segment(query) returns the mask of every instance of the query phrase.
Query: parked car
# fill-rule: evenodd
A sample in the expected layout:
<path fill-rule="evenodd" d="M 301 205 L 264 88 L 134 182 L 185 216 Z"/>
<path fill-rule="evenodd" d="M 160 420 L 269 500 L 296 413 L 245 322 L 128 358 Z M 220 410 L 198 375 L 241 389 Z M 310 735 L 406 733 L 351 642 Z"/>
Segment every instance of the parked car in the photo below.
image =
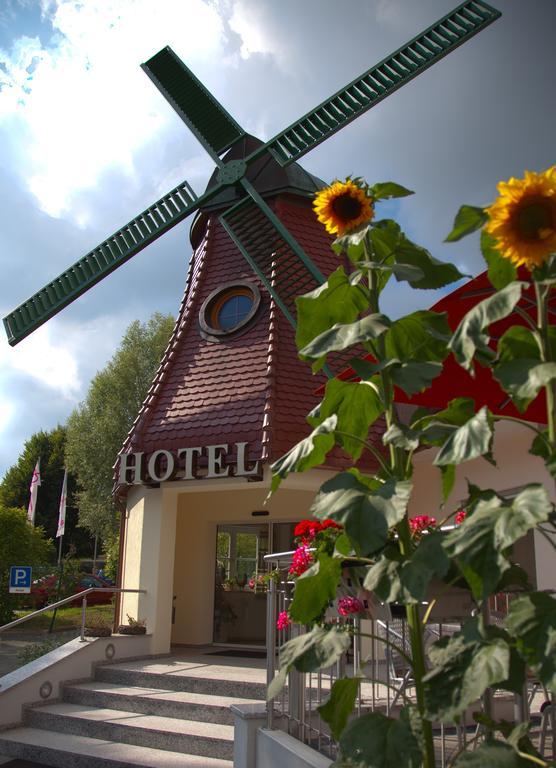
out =
<path fill-rule="evenodd" d="M 33 604 L 37 609 L 56 601 L 59 574 L 51 574 L 33 582 L 30 593 Z M 105 588 L 112 586 L 106 581 L 96 576 L 89 574 L 79 574 L 77 579 L 64 578 L 61 598 L 82 592 L 92 587 Z M 87 605 L 94 605 L 109 604 L 114 594 L 113 592 L 93 592 L 87 595 Z"/>

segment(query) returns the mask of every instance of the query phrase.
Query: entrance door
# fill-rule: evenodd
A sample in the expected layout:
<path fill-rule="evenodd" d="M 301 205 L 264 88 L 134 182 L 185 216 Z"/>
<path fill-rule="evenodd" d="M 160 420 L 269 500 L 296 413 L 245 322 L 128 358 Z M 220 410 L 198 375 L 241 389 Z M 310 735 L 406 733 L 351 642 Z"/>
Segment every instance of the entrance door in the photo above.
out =
<path fill-rule="evenodd" d="M 258 584 L 258 579 L 269 571 L 263 557 L 271 551 L 284 551 L 291 548 L 294 524 L 286 523 L 247 524 L 219 525 L 217 531 L 213 640 L 217 643 L 227 643 L 247 645 L 264 645 L 266 637 L 266 589 L 264 584 Z"/>

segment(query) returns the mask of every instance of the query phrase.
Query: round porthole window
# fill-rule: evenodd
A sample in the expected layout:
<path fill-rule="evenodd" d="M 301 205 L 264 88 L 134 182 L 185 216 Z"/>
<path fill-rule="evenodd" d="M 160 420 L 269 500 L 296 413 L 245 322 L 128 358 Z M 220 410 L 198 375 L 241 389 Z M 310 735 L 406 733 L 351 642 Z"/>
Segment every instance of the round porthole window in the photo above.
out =
<path fill-rule="evenodd" d="M 213 337 L 220 337 L 233 334 L 245 328 L 258 310 L 260 303 L 260 293 L 257 287 L 251 283 L 241 282 L 234 282 L 220 287 L 211 293 L 204 302 L 199 315 L 200 326 L 205 335 Z"/>

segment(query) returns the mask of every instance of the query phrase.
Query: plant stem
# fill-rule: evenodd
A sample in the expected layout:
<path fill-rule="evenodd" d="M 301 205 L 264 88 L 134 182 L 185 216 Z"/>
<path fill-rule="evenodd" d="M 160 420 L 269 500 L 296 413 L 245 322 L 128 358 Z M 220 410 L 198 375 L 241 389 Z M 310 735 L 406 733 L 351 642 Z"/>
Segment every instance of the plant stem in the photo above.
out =
<path fill-rule="evenodd" d="M 541 342 L 541 354 L 543 362 L 551 362 L 551 355 L 549 333 L 548 304 L 548 298 L 551 288 L 550 286 L 542 286 L 535 282 L 535 290 L 537 302 L 537 326 L 539 331 Z M 548 432 L 548 440 L 553 451 L 556 446 L 556 437 L 555 388 L 554 381 L 550 381 L 545 387 L 546 397 Z"/>
<path fill-rule="evenodd" d="M 423 761 L 423 768 L 435 768 L 435 759 L 432 724 L 425 716 L 425 709 L 423 679 L 426 673 L 423 633 L 418 604 L 405 605 L 409 629 L 412 654 L 412 661 L 418 710 L 421 716 L 424 746 Z M 387 428 L 399 425 L 394 403 L 394 387 L 390 370 L 387 368 L 380 371 Z M 410 469 L 406 461 L 404 451 L 390 444 L 390 462 L 393 475 L 400 480 L 407 479 Z M 412 549 L 412 543 L 407 513 L 396 527 L 401 555 L 410 556 Z M 379 313 L 379 290 L 377 277 L 374 269 L 368 269 L 368 282 L 370 298 L 370 310 L 374 313 Z M 375 340 L 380 362 L 386 360 L 386 347 L 384 335 Z M 373 251 L 371 243 L 366 238 L 365 245 L 366 254 L 369 261 L 373 261 Z"/>

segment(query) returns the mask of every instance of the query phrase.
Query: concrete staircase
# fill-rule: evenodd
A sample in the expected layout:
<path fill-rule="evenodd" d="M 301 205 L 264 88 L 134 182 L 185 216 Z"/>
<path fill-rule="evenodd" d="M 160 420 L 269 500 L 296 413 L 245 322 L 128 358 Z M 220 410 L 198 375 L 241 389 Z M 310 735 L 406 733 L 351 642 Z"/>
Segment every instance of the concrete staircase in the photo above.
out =
<path fill-rule="evenodd" d="M 230 705 L 261 702 L 265 696 L 264 670 L 246 664 L 208 663 L 206 654 L 198 661 L 182 656 L 105 665 L 96 667 L 94 681 L 65 684 L 61 701 L 25 707 L 23 726 L 0 732 L 0 754 L 64 768 L 131 768 L 135 766 L 158 768 L 232 768 L 233 750 L 233 718 Z"/>

